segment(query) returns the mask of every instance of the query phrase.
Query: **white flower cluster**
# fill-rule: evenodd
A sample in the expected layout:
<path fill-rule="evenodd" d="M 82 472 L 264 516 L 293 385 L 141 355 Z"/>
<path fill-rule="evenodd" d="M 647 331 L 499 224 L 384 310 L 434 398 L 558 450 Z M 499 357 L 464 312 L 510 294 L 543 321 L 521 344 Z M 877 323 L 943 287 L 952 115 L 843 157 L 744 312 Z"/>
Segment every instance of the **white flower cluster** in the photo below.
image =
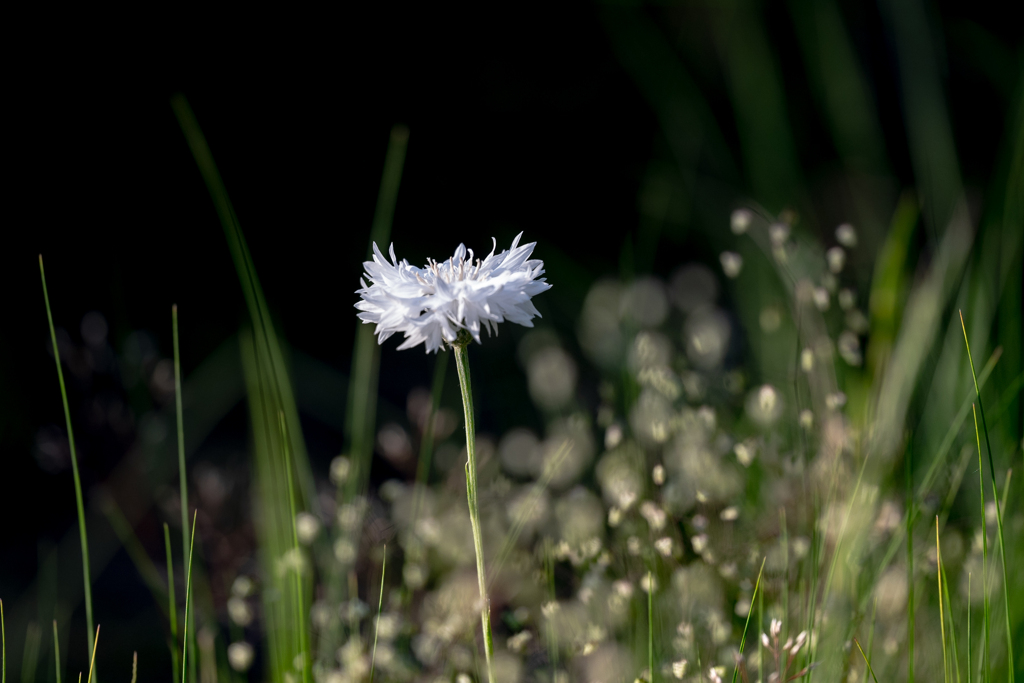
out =
<path fill-rule="evenodd" d="M 365 262 L 364 267 L 369 284 L 361 277 L 360 301 L 355 304 L 364 323 L 375 323 L 379 344 L 399 331 L 405 338 L 399 349 L 407 349 L 423 343 L 427 352 L 437 352 L 444 342 L 455 342 L 460 329 L 466 329 L 479 344 L 481 325 L 496 334 L 497 324 L 506 320 L 530 327 L 534 316 L 541 317 L 530 299 L 551 287 L 541 276 L 544 272 L 543 261 L 530 258 L 536 243 L 519 246 L 521 232 L 513 242 L 510 250 L 495 254 L 496 243 L 485 259 L 474 259 L 474 252 L 461 244 L 446 262 L 431 261 L 423 268 L 412 267 L 407 260 L 398 261 L 391 245 L 389 262 L 374 243 L 374 260 Z"/>

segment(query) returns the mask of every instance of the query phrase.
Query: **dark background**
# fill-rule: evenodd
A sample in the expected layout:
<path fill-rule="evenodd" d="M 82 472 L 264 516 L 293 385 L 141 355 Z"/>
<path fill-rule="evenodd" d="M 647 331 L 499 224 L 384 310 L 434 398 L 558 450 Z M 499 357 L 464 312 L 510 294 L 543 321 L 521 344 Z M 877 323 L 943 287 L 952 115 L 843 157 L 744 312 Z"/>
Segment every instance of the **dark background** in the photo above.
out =
<path fill-rule="evenodd" d="M 575 317 L 591 280 L 651 270 L 665 276 L 686 260 L 717 261 L 716 235 L 728 230 L 728 212 L 751 195 L 721 55 L 709 28 L 717 21 L 714 5 L 615 7 L 578 2 L 521 7 L 440 8 L 423 5 L 353 5 L 332 16 L 248 12 L 247 16 L 179 15 L 39 18 L 11 24 L 6 71 L 5 216 L 1 274 L 5 305 L 0 340 L 0 597 L 12 603 L 32 585 L 39 547 L 75 530 L 71 471 L 45 472 L 33 456 L 41 429 L 64 426 L 38 275 L 37 254 L 44 254 L 55 324 L 81 345 L 80 322 L 89 310 L 103 313 L 115 353 L 133 329 L 151 332 L 163 357 L 171 356 L 170 304 L 181 307 L 182 367 L 185 377 L 236 332 L 245 317 L 244 301 L 215 211 L 168 102 L 177 91 L 188 97 L 220 167 L 280 332 L 293 348 L 347 376 L 352 352 L 355 297 L 390 129 L 404 123 L 412 131 L 392 234 L 398 256 L 414 263 L 448 254 L 461 241 L 485 254 L 494 235 L 501 249 L 522 229 L 556 286 L 537 301 L 547 323 L 573 348 Z M 1019 85 L 1021 25 L 1007 3 L 934 3 L 925 5 L 945 67 L 942 75 L 965 185 L 983 198 Z M 688 207 L 645 244 L 639 205 L 646 180 L 671 164 L 670 144 L 614 37 L 621 23 L 638 18 L 658 31 L 692 76 L 720 129 L 731 159 L 698 158 L 703 190 L 688 189 Z M 810 217 L 801 228 L 825 240 L 849 206 L 818 190 L 831 186 L 840 166 L 794 28 L 804 3 L 769 3 L 749 9 L 769 39 L 782 76 L 805 192 L 790 201 Z M 892 34 L 874 3 L 841 3 L 840 9 L 874 99 L 887 153 L 885 168 L 875 173 L 882 205 L 893 206 L 898 190 L 913 184 Z M 528 404 L 521 369 L 506 360 L 521 332 L 506 327 L 498 341 L 485 343 L 476 356 L 481 385 L 502 386 L 502 399 L 484 406 L 481 429 L 495 433 L 538 418 Z M 114 610 L 158 631 L 157 615 L 123 552 L 96 580 L 97 621 Z M 429 384 L 432 360 L 415 351 L 397 355 L 394 340 L 384 346 L 381 399 L 401 408 L 410 387 Z M 109 473 L 130 446 L 76 425 L 86 494 Z M 246 414 L 240 405 L 196 458 L 245 454 Z M 340 431 L 310 420 L 310 452 L 317 467 L 346 447 Z M 72 414 L 79 426 L 97 386 L 70 379 Z M 72 661 L 78 661 L 81 637 L 72 632 Z M 142 538 L 158 558 L 159 537 Z M 84 629 L 81 607 L 72 628 Z"/>

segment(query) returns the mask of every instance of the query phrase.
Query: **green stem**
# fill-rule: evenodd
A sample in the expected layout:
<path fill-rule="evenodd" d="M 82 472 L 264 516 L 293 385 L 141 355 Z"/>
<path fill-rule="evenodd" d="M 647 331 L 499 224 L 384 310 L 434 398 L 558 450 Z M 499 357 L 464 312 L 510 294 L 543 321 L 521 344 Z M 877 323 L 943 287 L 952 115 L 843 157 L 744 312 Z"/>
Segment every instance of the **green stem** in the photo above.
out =
<path fill-rule="evenodd" d="M 172 641 L 171 649 L 172 657 L 172 670 L 174 683 L 178 683 L 177 660 L 178 662 L 177 647 L 178 630 L 177 625 L 177 611 L 174 586 L 174 579 L 170 535 L 168 523 L 163 524 L 164 531 L 165 549 L 166 553 L 168 592 L 168 608 Z"/>
<path fill-rule="evenodd" d="M 88 652 L 93 650 L 93 642 L 94 621 L 93 616 L 89 557 L 83 498 L 75 445 L 65 383 L 63 376 L 58 347 L 48 295 L 42 256 L 40 253 L 39 262 L 44 298 L 61 393 L 67 429 L 75 490 L 82 558 L 85 606 L 86 610 Z"/>
<path fill-rule="evenodd" d="M 467 484 L 467 497 L 473 536 L 480 597 L 482 602 L 481 613 L 481 621 L 484 641 L 488 682 L 493 683 L 494 679 L 492 667 L 493 643 L 490 620 L 490 606 L 487 594 L 481 528 L 477 495 L 477 465 L 475 447 L 475 423 L 467 346 L 469 340 L 467 334 L 461 334 L 452 346 L 456 362 L 464 409 L 465 425 L 468 458 L 466 466 Z"/>
<path fill-rule="evenodd" d="M 175 303 L 172 307 L 172 328 L 174 363 L 175 397 L 177 439 L 178 455 L 180 505 L 182 524 L 182 534 L 183 556 L 189 557 L 189 542 L 187 513 L 188 509 L 187 484 L 185 458 L 183 426 L 183 410 L 181 384 L 179 342 L 177 306 Z M 194 640 L 190 640 L 183 646 L 188 648 L 193 668 L 190 680 L 196 681 L 195 664 L 196 660 Z M 195 633 L 194 613 L 191 613 L 191 629 L 185 629 L 191 633 L 193 638 Z M 186 605 L 186 615 L 190 612 Z M 192 599 L 187 595 L 186 600 Z"/>
<path fill-rule="evenodd" d="M 54 644 L 55 658 L 55 665 L 56 683 L 61 683 L 60 653 L 58 631 L 56 618 L 53 621 Z"/>

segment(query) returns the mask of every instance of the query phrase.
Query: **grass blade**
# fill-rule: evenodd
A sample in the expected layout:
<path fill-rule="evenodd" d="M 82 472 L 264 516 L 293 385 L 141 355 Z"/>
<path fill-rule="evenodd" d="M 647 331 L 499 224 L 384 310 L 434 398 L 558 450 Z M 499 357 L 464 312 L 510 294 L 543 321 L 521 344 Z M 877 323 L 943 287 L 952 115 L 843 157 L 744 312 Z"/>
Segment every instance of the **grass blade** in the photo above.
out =
<path fill-rule="evenodd" d="M 56 683 L 61 683 L 60 653 L 58 631 L 56 618 L 53 622 L 54 645 L 55 661 Z"/>
<path fill-rule="evenodd" d="M 747 617 L 741 639 L 739 650 L 741 656 L 745 645 L 745 641 L 751 617 L 753 613 L 754 601 L 759 591 L 764 567 L 766 560 L 766 556 L 762 561 L 762 563 L 754 589 L 754 593 L 752 594 L 751 601 L 748 611 Z M 739 671 L 739 667 L 742 661 L 738 659 L 732 678 L 732 683 L 736 683 L 737 678 Z"/>
<path fill-rule="evenodd" d="M 87 683 L 91 683 L 95 667 L 95 659 L 98 643 L 98 637 L 100 629 L 100 625 L 97 625 L 94 639 L 93 640 L 93 645 L 88 678 L 87 679 Z"/>
<path fill-rule="evenodd" d="M 653 598 L 654 584 L 651 570 L 648 570 L 648 577 L 647 605 L 648 609 L 648 650 L 649 676 L 650 683 L 654 683 L 654 665 L 653 642 Z"/>
<path fill-rule="evenodd" d="M 83 498 L 72 425 L 66 390 L 51 309 L 49 301 L 42 255 L 39 254 L 39 264 L 45 303 L 55 361 L 57 370 L 68 436 L 70 453 L 75 490 L 82 558 L 85 606 L 86 608 L 87 642 L 89 650 L 93 650 L 93 616 L 89 557 Z"/>
<path fill-rule="evenodd" d="M 163 525 L 167 568 L 168 600 L 168 610 L 172 640 L 171 646 L 172 664 L 172 679 L 175 683 L 179 681 L 177 668 L 178 660 L 177 640 L 178 636 L 177 617 L 171 545 L 169 527 L 166 521 Z"/>
<path fill-rule="evenodd" d="M 971 584 L 972 576 L 970 572 L 968 574 L 968 593 L 966 602 L 967 606 L 967 683 L 971 683 L 972 679 L 972 663 L 971 648 L 972 644 L 971 605 Z"/>
<path fill-rule="evenodd" d="M 914 683 L 914 582 L 913 569 L 913 545 L 912 528 L 914 513 L 914 501 L 912 493 L 912 468 L 911 453 L 909 449 L 905 455 L 906 502 L 907 506 L 906 523 L 906 537 L 908 596 L 907 618 L 908 624 L 908 683 Z"/>
<path fill-rule="evenodd" d="M 174 362 L 175 401 L 179 475 L 180 506 L 182 521 L 182 537 L 183 555 L 187 553 L 189 541 L 187 513 L 188 507 L 187 484 L 184 445 L 183 414 L 181 383 L 177 304 L 173 304 L 172 309 L 172 330 Z M 191 613 L 193 640 L 189 640 L 187 644 L 191 655 L 192 668 L 190 680 L 194 682 L 196 678 L 196 660 L 194 638 L 195 627 L 194 622 L 194 613 Z M 189 613 L 187 604 L 185 613 Z"/>
<path fill-rule="evenodd" d="M 371 460 L 373 452 L 374 428 L 376 420 L 377 388 L 379 372 L 379 346 L 371 326 L 358 321 L 353 353 L 346 420 L 346 433 L 349 443 L 353 469 L 347 481 L 346 494 L 350 499 L 363 491 L 369 478 Z M 377 242 L 383 250 L 389 238 L 403 169 L 409 134 L 408 127 L 397 125 L 391 131 L 373 222 L 367 247 L 367 260 L 372 256 L 372 243 Z"/>
<path fill-rule="evenodd" d="M 301 572 L 297 566 L 294 570 L 294 578 L 293 583 L 295 603 L 296 621 L 299 633 L 299 647 L 303 665 L 303 680 L 308 682 L 310 673 L 311 663 L 305 614 L 305 605 L 303 593 Z M 295 500 L 291 458 L 285 417 L 283 411 L 279 411 L 278 415 L 284 453 L 284 464 L 287 475 L 289 509 L 292 523 L 292 549 L 298 558 L 301 553 L 297 531 L 297 509 Z"/>
<path fill-rule="evenodd" d="M 3 610 L 3 603 L 1 598 L 0 600 L 0 660 L 2 668 L 2 674 L 0 674 L 0 679 L 2 683 L 6 683 L 6 640 Z"/>
<path fill-rule="evenodd" d="M 877 677 L 872 667 L 869 659 L 865 653 L 858 640 L 854 637 L 854 641 L 858 648 L 860 652 L 875 683 L 879 683 Z"/>
<path fill-rule="evenodd" d="M 185 604 L 185 619 L 183 623 L 184 637 L 186 642 L 183 642 L 182 653 L 182 667 L 181 680 L 185 680 L 188 656 L 188 652 L 186 645 L 189 633 L 189 620 L 191 589 L 191 575 L 193 555 L 192 552 L 194 546 L 195 526 L 198 510 L 194 512 L 192 527 L 191 538 L 188 557 Z"/>
<path fill-rule="evenodd" d="M 972 375 L 977 395 L 978 410 L 981 414 L 983 431 L 984 431 L 993 493 L 993 501 L 996 507 L 997 528 L 1000 550 L 1001 565 L 1003 582 L 1002 583 L 1004 600 L 1008 666 L 1008 682 L 1014 683 L 1015 679 L 1013 649 L 1013 643 L 1008 592 L 1008 578 L 1006 566 L 1006 553 L 1004 537 L 1002 515 L 996 483 L 996 477 L 990 439 L 977 377 L 974 366 L 962 313 L 959 313 Z M 979 440 L 979 458 L 980 456 L 980 438 Z M 976 431 L 977 433 L 977 422 L 975 418 Z"/>
<path fill-rule="evenodd" d="M 991 675 L 989 654 L 990 646 L 990 607 L 987 587 L 988 583 L 987 556 L 987 525 L 985 507 L 985 498 L 983 482 L 984 474 L 981 452 L 980 439 L 977 421 L 977 414 L 972 403 L 972 410 L 974 414 L 974 422 L 978 451 L 979 473 L 980 507 L 982 527 L 983 569 L 982 573 L 983 613 L 984 650 L 983 659 L 983 681 L 988 681 Z"/>
<path fill-rule="evenodd" d="M 375 626 L 374 638 L 374 642 L 371 659 L 370 683 L 373 681 L 375 662 L 375 655 L 377 647 L 379 628 L 379 624 L 382 608 L 382 602 L 386 568 L 386 544 L 383 545 L 384 555 L 382 561 L 382 568 L 381 583 L 378 604 L 378 614 Z"/>
<path fill-rule="evenodd" d="M 942 596 L 943 596 L 942 568 L 941 551 L 939 535 L 939 522 L 938 515 L 935 516 L 935 524 L 937 559 L 937 574 L 940 617 L 941 641 L 943 657 L 944 673 L 944 680 L 949 682 L 949 669 L 947 651 L 944 608 Z"/>
<path fill-rule="evenodd" d="M 22 679 L 23 683 L 33 683 L 36 679 L 36 672 L 38 664 L 38 656 L 41 637 L 41 630 L 35 622 L 31 622 L 27 628 L 22 663 Z"/>
<path fill-rule="evenodd" d="M 132 674 L 131 683 L 136 683 L 137 679 L 137 651 L 133 653 L 133 659 Z"/>

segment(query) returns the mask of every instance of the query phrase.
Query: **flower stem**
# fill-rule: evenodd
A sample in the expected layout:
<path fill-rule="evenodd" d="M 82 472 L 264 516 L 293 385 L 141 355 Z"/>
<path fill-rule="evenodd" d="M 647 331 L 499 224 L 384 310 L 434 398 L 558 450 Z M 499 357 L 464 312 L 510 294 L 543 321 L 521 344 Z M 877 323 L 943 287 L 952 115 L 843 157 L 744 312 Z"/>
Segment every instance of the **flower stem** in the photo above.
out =
<path fill-rule="evenodd" d="M 482 604 L 481 611 L 481 620 L 485 651 L 488 681 L 493 683 L 494 679 L 492 667 L 493 643 L 490 620 L 490 607 L 487 595 L 481 528 L 477 495 L 477 466 L 475 448 L 475 425 L 467 346 L 469 340 L 461 335 L 452 346 L 456 362 L 464 409 L 466 437 L 468 458 L 466 466 L 467 486 L 467 497 L 473 536 L 480 596 Z"/>

